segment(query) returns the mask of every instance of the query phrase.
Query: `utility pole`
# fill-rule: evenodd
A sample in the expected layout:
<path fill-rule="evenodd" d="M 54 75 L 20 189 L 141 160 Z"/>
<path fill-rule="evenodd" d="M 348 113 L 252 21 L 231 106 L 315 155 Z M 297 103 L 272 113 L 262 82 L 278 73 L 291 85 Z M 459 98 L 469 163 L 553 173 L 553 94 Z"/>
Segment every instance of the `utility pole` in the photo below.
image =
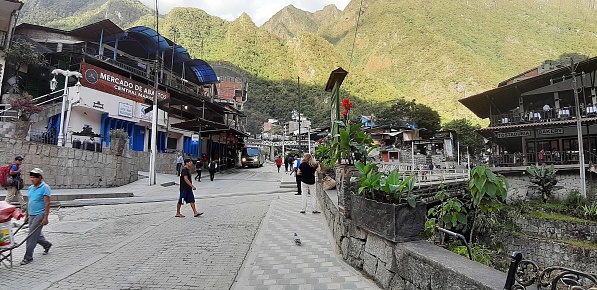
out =
<path fill-rule="evenodd" d="M 299 124 L 298 131 L 298 141 L 299 157 L 302 152 L 301 143 L 301 110 L 300 112 L 301 104 L 301 100 L 300 95 L 301 97 L 300 90 L 300 76 L 297 77 L 298 97 L 298 126 Z"/>
<path fill-rule="evenodd" d="M 158 101 L 158 90 L 159 86 L 158 82 L 159 80 L 158 76 L 159 68 L 159 49 L 156 49 L 155 62 L 155 69 L 154 88 L 153 107 L 152 105 L 153 112 L 151 136 L 150 161 L 150 166 L 149 179 L 150 185 L 156 185 L 156 169 L 157 147 L 157 137 L 158 107 L 157 105 Z M 156 47 L 159 47 L 159 42 L 158 21 L 159 17 L 158 10 L 158 0 L 156 0 L 155 4 L 156 12 L 156 30 L 157 34 L 156 39 Z"/>
<path fill-rule="evenodd" d="M 582 123 L 580 110 L 578 93 L 577 89 L 577 85 L 576 74 L 573 60 L 571 58 L 571 64 L 570 68 L 572 76 L 573 77 L 572 82 L 574 93 L 575 103 L 576 123 L 579 152 L 580 175 L 581 183 L 581 195 L 586 199 L 586 180 L 585 171 L 584 150 L 582 132 L 582 127 L 581 123 Z"/>
<path fill-rule="evenodd" d="M 283 132 L 282 149 L 282 158 L 283 156 L 284 160 L 286 160 L 285 153 L 285 142 L 286 128 L 286 124 L 284 124 L 283 128 Z"/>

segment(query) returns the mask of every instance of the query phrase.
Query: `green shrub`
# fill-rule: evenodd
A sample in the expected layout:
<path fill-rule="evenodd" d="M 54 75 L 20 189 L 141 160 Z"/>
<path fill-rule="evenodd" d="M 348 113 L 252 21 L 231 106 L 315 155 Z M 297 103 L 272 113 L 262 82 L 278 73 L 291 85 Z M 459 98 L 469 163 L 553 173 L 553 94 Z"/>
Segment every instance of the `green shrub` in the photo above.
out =
<path fill-rule="evenodd" d="M 558 183 L 556 174 L 557 170 L 553 166 L 547 167 L 544 165 L 539 166 L 533 165 L 527 168 L 527 172 L 531 175 L 530 180 L 541 193 L 543 201 L 546 202 L 551 197 L 554 187 Z"/>
<path fill-rule="evenodd" d="M 577 190 L 574 190 L 570 192 L 570 193 L 563 201 L 565 205 L 569 208 L 577 209 L 581 208 L 587 204 L 587 202 L 586 198 L 581 195 Z"/>

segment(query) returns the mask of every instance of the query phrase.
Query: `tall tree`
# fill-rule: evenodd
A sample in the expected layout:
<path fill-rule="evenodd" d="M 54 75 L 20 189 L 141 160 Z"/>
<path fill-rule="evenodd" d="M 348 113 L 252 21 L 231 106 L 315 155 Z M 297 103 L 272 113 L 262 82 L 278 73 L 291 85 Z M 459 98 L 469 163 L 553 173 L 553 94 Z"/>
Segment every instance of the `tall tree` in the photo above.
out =
<path fill-rule="evenodd" d="M 481 152 L 484 147 L 484 139 L 474 131 L 482 128 L 480 125 L 473 125 L 471 121 L 463 118 L 464 119 L 456 119 L 446 123 L 443 126 L 443 130 L 450 130 L 455 131 L 458 135 L 458 139 L 461 147 L 469 147 L 469 153 L 474 154 Z"/>
<path fill-rule="evenodd" d="M 377 116 L 376 123 L 379 125 L 387 125 L 402 126 L 406 124 L 415 124 L 420 129 L 424 128 L 431 132 L 438 131 L 441 127 L 441 120 L 438 112 L 427 106 L 422 104 L 417 104 L 415 100 L 408 101 L 404 99 L 400 98 L 389 102 L 382 106 Z"/>
<path fill-rule="evenodd" d="M 7 61 L 11 64 L 14 71 L 14 76 L 18 77 L 20 68 L 26 65 L 36 65 L 42 63 L 42 58 L 41 54 L 37 53 L 34 45 L 22 39 L 16 39 L 11 45 L 5 52 Z"/>

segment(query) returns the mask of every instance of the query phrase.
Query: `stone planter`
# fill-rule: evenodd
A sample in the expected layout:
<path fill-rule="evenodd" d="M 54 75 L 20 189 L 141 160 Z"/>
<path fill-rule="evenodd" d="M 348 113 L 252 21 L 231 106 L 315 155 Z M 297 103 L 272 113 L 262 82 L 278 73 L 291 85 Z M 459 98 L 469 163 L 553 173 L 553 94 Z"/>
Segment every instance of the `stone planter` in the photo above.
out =
<path fill-rule="evenodd" d="M 414 209 L 407 204 L 395 204 L 383 203 L 360 196 L 352 195 L 352 219 L 356 225 L 365 230 L 376 234 L 386 239 L 396 242 L 404 242 L 425 239 L 424 228 L 427 209 L 425 204 L 419 202 Z"/>
<path fill-rule="evenodd" d="M 355 166 L 351 165 L 335 165 L 335 179 L 337 183 L 338 204 L 340 212 L 347 218 L 350 218 L 352 209 L 351 200 L 353 193 L 354 189 L 350 181 L 352 177 L 360 176 L 360 174 Z"/>
<path fill-rule="evenodd" d="M 124 138 L 112 138 L 110 142 L 110 147 L 109 145 L 110 150 L 110 154 L 112 154 L 118 156 L 122 156 L 128 142 L 128 139 Z"/>
<path fill-rule="evenodd" d="M 27 137 L 31 123 L 32 122 L 28 121 L 19 120 L 15 122 L 15 130 L 13 134 L 13 137 L 17 139 L 21 139 L 23 140 Z"/>

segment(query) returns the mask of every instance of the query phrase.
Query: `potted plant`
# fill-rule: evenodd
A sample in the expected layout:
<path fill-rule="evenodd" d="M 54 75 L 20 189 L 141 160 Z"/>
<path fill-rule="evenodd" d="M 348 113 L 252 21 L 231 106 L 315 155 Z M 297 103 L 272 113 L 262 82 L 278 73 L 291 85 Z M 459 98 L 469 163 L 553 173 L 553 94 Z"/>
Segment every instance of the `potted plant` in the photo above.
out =
<path fill-rule="evenodd" d="M 403 176 L 396 169 L 387 174 L 377 171 L 377 164 L 373 163 L 365 164 L 357 161 L 356 166 L 361 176 L 353 178 L 352 182 L 359 181 L 358 188 L 352 200 L 352 218 L 356 225 L 387 239 L 396 242 L 402 242 L 420 239 L 424 238 L 424 234 L 426 215 L 426 204 L 416 201 L 412 193 L 415 180 L 414 176 Z"/>
<path fill-rule="evenodd" d="M 38 106 L 34 101 L 32 96 L 27 93 L 21 94 L 12 94 L 12 99 L 8 102 L 12 110 L 16 111 L 17 117 L 15 127 L 14 138 L 24 138 L 27 136 L 31 122 L 31 116 L 42 111 L 43 107 Z"/>
<path fill-rule="evenodd" d="M 110 153 L 120 156 L 123 154 L 127 144 L 129 136 L 127 132 L 122 129 L 111 129 L 108 134 L 110 139 Z"/>

